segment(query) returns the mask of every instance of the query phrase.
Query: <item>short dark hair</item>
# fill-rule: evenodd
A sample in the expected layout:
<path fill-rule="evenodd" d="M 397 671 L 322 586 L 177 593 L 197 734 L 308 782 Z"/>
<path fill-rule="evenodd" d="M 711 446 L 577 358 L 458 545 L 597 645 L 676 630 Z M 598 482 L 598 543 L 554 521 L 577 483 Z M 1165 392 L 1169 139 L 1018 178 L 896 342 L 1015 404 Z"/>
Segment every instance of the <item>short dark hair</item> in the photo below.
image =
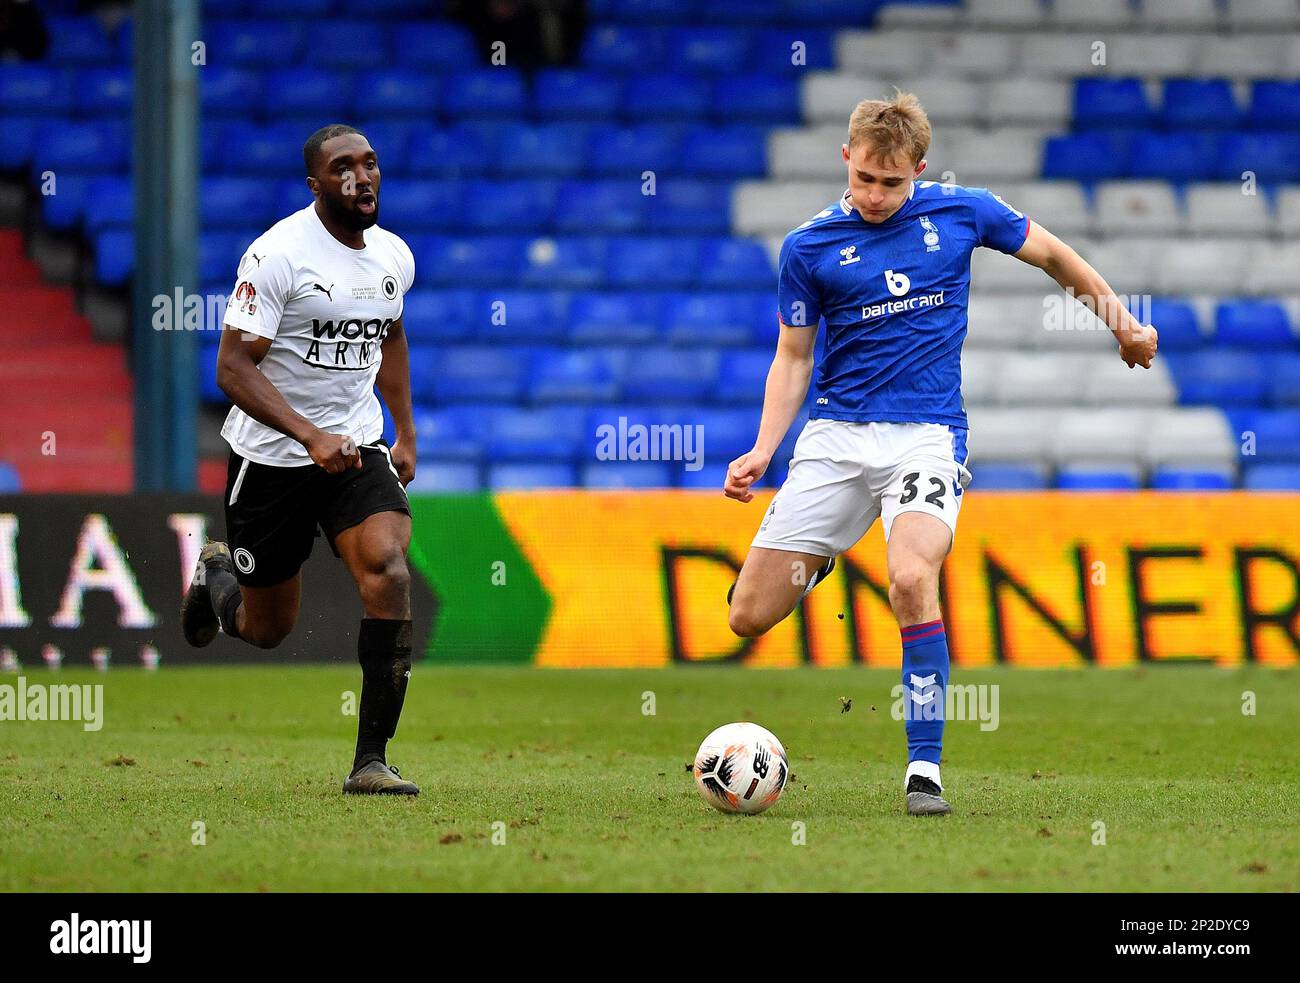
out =
<path fill-rule="evenodd" d="M 313 176 L 313 167 L 317 156 L 324 142 L 337 136 L 348 134 L 356 134 L 364 136 L 360 131 L 353 127 L 345 124 L 330 124 L 315 131 L 308 139 L 303 148 L 304 162 L 307 176 Z"/>

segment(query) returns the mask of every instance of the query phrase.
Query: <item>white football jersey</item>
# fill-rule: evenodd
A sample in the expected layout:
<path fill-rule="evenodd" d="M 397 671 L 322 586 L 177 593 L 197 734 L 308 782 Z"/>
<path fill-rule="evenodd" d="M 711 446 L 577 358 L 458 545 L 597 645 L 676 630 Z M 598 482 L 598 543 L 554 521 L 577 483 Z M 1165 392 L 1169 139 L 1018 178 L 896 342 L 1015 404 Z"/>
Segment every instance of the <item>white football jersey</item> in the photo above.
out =
<path fill-rule="evenodd" d="M 413 286 L 414 256 L 401 238 L 375 225 L 364 232 L 364 249 L 352 249 L 332 237 L 311 204 L 280 221 L 252 243 L 240 262 L 236 286 L 225 311 L 225 326 L 273 340 L 259 368 L 295 411 L 326 432 L 350 435 L 357 444 L 371 444 L 382 435 L 382 411 L 373 387 L 381 360 L 381 345 L 392 323 L 402 315 L 404 295 Z M 229 412 L 221 433 L 238 454 L 256 463 L 293 467 L 313 463 L 303 444 L 255 420 L 236 406 Z"/>

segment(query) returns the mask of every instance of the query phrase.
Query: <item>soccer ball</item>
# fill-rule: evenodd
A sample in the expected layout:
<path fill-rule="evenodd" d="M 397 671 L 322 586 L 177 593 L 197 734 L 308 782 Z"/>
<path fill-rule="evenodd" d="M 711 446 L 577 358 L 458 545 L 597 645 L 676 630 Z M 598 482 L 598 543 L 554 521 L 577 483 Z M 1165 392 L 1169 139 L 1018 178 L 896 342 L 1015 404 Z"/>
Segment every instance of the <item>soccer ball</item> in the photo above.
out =
<path fill-rule="evenodd" d="M 706 802 L 723 812 L 750 814 L 762 813 L 781 797 L 789 773 L 788 758 L 780 741 L 765 728 L 751 722 L 736 722 L 719 727 L 705 738 L 696 755 L 693 772 L 699 792 Z"/>

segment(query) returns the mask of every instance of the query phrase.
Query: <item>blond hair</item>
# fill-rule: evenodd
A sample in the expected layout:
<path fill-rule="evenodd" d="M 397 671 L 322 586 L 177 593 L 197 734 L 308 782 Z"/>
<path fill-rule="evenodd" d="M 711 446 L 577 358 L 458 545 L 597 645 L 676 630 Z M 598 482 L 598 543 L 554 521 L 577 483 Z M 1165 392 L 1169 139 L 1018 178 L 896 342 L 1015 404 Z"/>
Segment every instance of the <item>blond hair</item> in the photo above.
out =
<path fill-rule="evenodd" d="M 914 166 L 926 156 L 931 140 L 931 127 L 926 113 L 915 95 L 895 89 L 893 97 L 886 100 L 864 100 L 858 103 L 850 117 L 848 132 L 848 144 L 851 150 L 859 141 L 867 141 L 880 157 L 889 161 L 910 160 Z"/>

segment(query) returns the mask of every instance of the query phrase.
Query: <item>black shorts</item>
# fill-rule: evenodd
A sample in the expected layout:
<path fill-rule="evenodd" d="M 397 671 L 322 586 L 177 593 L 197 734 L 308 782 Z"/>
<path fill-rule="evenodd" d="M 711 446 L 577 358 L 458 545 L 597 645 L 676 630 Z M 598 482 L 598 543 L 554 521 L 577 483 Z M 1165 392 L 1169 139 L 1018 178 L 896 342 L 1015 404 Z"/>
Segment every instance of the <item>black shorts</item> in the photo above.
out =
<path fill-rule="evenodd" d="M 335 536 L 378 512 L 395 511 L 410 514 L 408 498 L 390 459 L 386 443 L 381 440 L 375 445 L 359 445 L 363 467 L 332 475 L 316 464 L 284 467 L 261 464 L 246 459 L 232 451 L 229 461 L 225 500 L 226 529 L 239 584 L 249 586 L 271 586 L 293 578 L 312 551 L 315 538 L 323 532 L 336 556 Z"/>

